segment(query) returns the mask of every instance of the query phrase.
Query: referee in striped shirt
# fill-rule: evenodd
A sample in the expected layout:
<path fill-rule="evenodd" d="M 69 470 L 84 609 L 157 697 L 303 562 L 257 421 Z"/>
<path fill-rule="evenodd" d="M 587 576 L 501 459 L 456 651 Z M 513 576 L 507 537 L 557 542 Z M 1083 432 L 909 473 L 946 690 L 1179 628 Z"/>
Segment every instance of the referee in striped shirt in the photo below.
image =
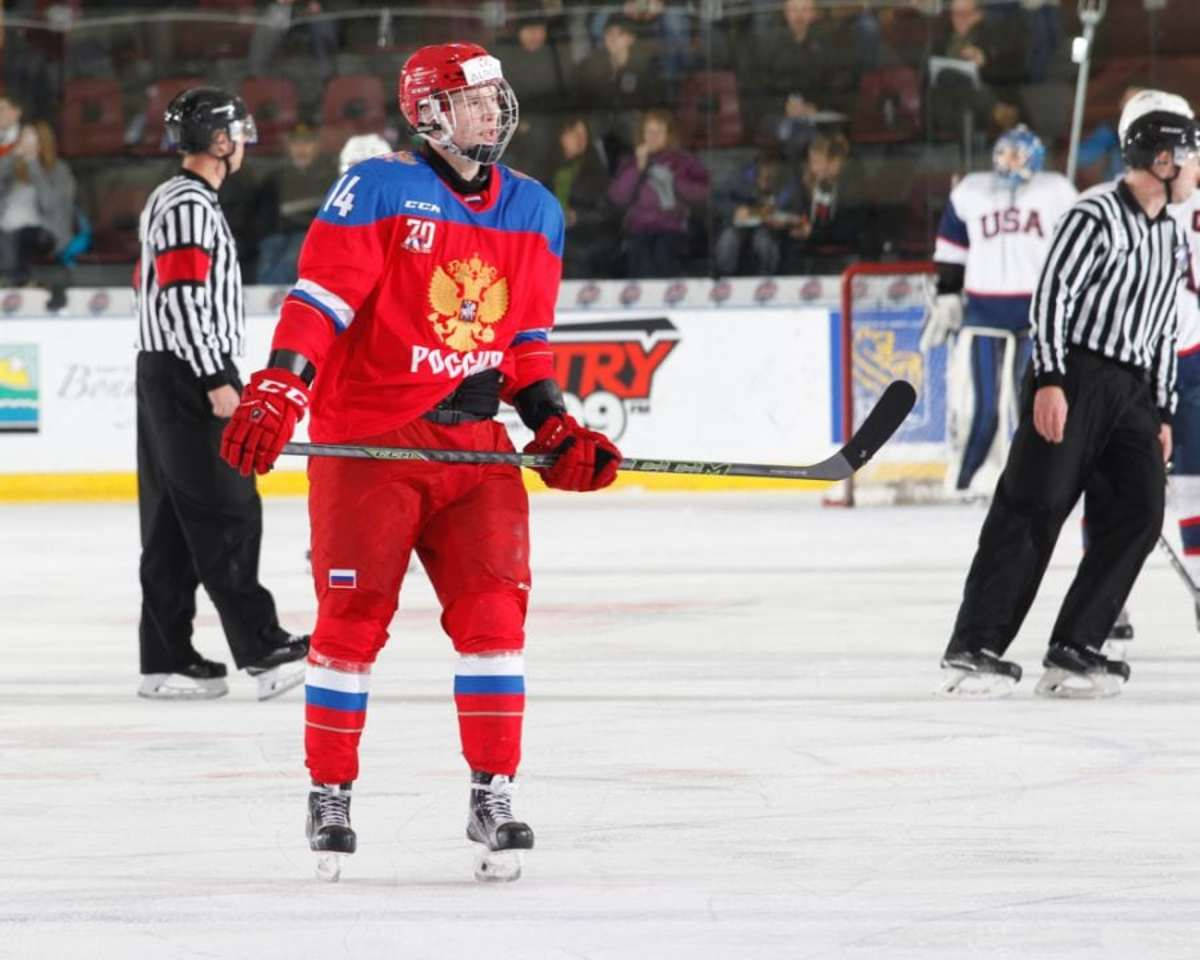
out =
<path fill-rule="evenodd" d="M 194 88 L 177 95 L 166 110 L 167 133 L 183 155 L 182 170 L 151 193 L 139 222 L 141 253 L 134 279 L 139 326 L 136 382 L 142 605 L 139 632 L 142 681 L 138 695 L 156 699 L 206 699 L 226 694 L 225 665 L 204 659 L 192 645 L 196 589 L 202 584 L 216 608 L 236 664 L 256 678 L 260 700 L 274 696 L 302 681 L 308 637 L 294 637 L 279 626 L 273 596 L 257 581 L 262 529 L 261 503 L 252 478 L 243 478 L 218 457 L 223 426 L 239 403 L 241 384 L 232 357 L 243 353 L 244 317 L 241 280 L 234 239 L 218 202 L 218 187 L 241 166 L 246 143 L 255 142 L 254 124 L 241 99 L 214 88 Z"/>
<path fill-rule="evenodd" d="M 1032 302 L 1033 368 L 1024 392 L 1022 416 L 979 539 L 952 637 L 942 662 L 946 693 L 996 695 L 1008 692 L 1021 676 L 1020 666 L 1002 658 L 1020 628 L 1039 587 L 1062 525 L 1082 494 L 1087 491 L 1089 544 L 1052 630 L 1037 693 L 1051 697 L 1113 696 L 1130 674 L 1127 664 L 1106 659 L 1099 651 L 1162 527 L 1166 462 L 1171 454 L 1171 418 L 1175 403 L 1177 295 L 1186 262 L 1186 242 L 1165 207 L 1186 200 L 1197 187 L 1199 140 L 1192 110 L 1182 97 L 1147 89 L 1131 99 L 1122 112 L 1119 131 L 1126 168 L 1123 178 L 1085 193 L 1059 223 Z"/>

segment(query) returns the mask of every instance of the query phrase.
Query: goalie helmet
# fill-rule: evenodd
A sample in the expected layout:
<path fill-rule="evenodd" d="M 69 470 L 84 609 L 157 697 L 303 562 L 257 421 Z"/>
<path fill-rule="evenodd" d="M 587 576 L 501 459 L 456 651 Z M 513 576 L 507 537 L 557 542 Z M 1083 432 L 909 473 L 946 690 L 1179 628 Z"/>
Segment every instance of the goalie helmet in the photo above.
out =
<path fill-rule="evenodd" d="M 1164 151 L 1170 151 L 1177 165 L 1184 162 L 1200 148 L 1200 130 L 1197 126 L 1192 109 L 1184 97 L 1156 90 L 1143 90 L 1132 97 L 1125 106 L 1120 117 L 1118 133 L 1124 162 L 1131 169 L 1148 169 L 1153 166 L 1155 158 Z"/>
<path fill-rule="evenodd" d="M 222 129 L 233 142 L 254 143 L 258 142 L 258 131 L 241 97 L 215 87 L 192 87 L 179 94 L 169 103 L 163 117 L 166 124 L 168 141 L 182 153 L 204 153 L 212 144 L 213 136 Z"/>
<path fill-rule="evenodd" d="M 519 116 L 517 98 L 502 74 L 500 62 L 479 45 L 467 43 L 454 43 L 422 47 L 410 56 L 400 72 L 399 99 L 402 114 L 419 136 L 444 149 L 483 164 L 497 163 L 516 130 Z"/>
<path fill-rule="evenodd" d="M 1045 147 L 1039 137 L 1026 126 L 1022 124 L 1007 131 L 998 138 L 994 146 L 992 158 L 994 171 L 998 177 L 1010 186 L 1017 187 L 1029 182 L 1035 174 L 1043 169 L 1045 157 Z"/>

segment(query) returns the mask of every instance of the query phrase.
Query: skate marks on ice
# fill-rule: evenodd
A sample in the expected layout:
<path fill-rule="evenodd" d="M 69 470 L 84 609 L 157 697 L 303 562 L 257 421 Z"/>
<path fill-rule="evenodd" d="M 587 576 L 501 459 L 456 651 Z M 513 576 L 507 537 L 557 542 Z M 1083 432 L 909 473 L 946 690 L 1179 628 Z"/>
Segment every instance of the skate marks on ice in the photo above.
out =
<path fill-rule="evenodd" d="M 305 837 L 300 694 L 258 704 L 246 677 L 232 676 L 230 696 L 204 704 L 149 703 L 135 698 L 136 514 L 131 506 L 63 508 L 28 521 L 77 534 L 51 569 L 37 570 L 41 553 L 0 552 L 0 626 L 7 660 L 0 701 L 0 784 L 10 845 L 0 866 L 0 958 L 264 957 L 478 957 L 481 943 L 511 959 L 950 958 L 1193 958 L 1200 921 L 1200 834 L 1189 798 L 1200 795 L 1200 640 L 1165 561 L 1152 561 L 1130 604 L 1138 623 L 1131 681 L 1118 699 L 1081 704 L 1033 699 L 1045 635 L 1077 555 L 1074 543 L 1054 560 L 1044 594 L 1012 651 L 1027 675 L 1007 702 L 940 702 L 930 694 L 982 513 L 975 510 L 821 511 L 796 498 L 599 498 L 596 508 L 566 496 L 534 500 L 535 583 L 529 634 L 530 699 L 519 809 L 538 833 L 518 883 L 477 884 L 465 830 L 468 785 L 457 754 L 449 653 L 424 578 L 415 577 L 378 668 L 353 815 L 360 846 L 336 886 L 318 883 Z M 268 500 L 263 573 L 284 610 L 309 610 L 311 582 L 303 568 L 304 504 Z M 207 656 L 227 656 L 210 620 L 196 637 Z M 24 514 L 3 508 L 5 528 L 23 530 Z"/>

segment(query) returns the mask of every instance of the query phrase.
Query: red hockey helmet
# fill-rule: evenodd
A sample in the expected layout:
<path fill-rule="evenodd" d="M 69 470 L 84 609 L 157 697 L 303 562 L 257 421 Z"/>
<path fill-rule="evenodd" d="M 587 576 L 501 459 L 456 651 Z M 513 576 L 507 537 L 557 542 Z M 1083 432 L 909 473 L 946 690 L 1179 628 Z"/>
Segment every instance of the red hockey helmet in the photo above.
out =
<path fill-rule="evenodd" d="M 402 114 L 418 134 L 438 146 L 483 164 L 497 163 L 516 130 L 519 114 L 516 96 L 502 74 L 500 62 L 479 45 L 467 42 L 424 46 L 411 55 L 402 67 L 399 83 L 399 101 Z"/>

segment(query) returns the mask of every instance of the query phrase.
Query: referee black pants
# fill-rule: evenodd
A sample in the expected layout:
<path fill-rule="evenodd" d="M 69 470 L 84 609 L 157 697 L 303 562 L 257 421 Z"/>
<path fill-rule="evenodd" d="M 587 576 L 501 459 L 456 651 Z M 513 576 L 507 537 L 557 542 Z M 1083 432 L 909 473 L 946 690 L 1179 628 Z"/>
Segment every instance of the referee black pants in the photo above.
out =
<path fill-rule="evenodd" d="M 1031 379 L 1026 380 L 1020 422 L 981 533 L 947 653 L 987 649 L 1002 656 L 1017 635 L 1042 580 L 1062 525 L 1083 492 L 1087 490 L 1089 542 L 1048 641 L 1100 649 L 1160 531 L 1163 521 L 1165 470 L 1158 436 L 1160 425 L 1150 383 L 1138 372 L 1077 348 L 1070 352 L 1065 387 L 1069 410 L 1062 444 L 1049 444 L 1036 433 L 1032 421 L 1033 391 Z"/>
<path fill-rule="evenodd" d="M 245 478 L 219 458 L 219 444 L 225 421 L 214 417 L 206 391 L 187 364 L 168 352 L 140 352 L 137 359 L 137 452 L 141 544 L 140 578 L 143 596 L 139 631 L 142 674 L 171 672 L 197 659 L 192 640 L 196 588 L 202 584 L 215 606 L 238 669 L 261 658 L 278 640 L 278 623 L 273 596 L 257 581 L 262 529 L 261 503 L 253 478 Z M 242 388 L 231 362 L 226 362 L 236 389 Z"/>

